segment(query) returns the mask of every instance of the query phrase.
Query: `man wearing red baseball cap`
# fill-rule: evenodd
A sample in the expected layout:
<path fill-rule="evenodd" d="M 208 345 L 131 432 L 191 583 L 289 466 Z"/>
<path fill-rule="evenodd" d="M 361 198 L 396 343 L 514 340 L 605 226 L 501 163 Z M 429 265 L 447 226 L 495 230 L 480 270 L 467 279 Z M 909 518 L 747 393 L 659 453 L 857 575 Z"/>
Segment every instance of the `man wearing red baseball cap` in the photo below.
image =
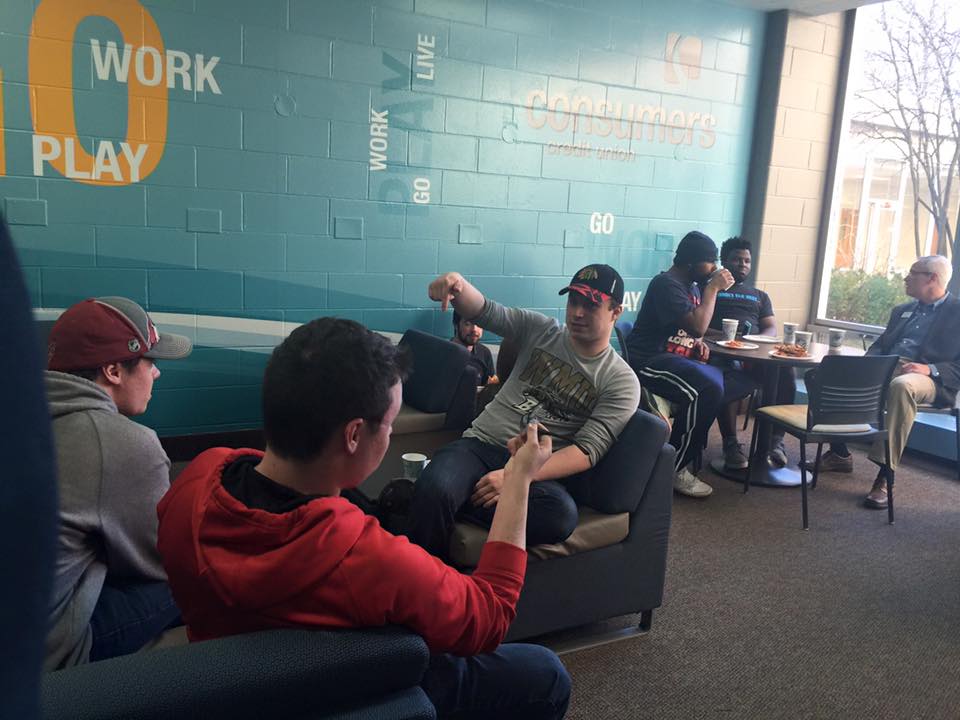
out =
<path fill-rule="evenodd" d="M 180 624 L 180 614 L 172 599 L 156 547 L 157 529 L 156 505 L 169 487 L 170 463 L 154 431 L 128 419 L 147 410 L 154 382 L 160 375 L 154 360 L 185 358 L 192 350 L 191 340 L 183 336 L 159 332 L 142 306 L 121 296 L 83 300 L 66 310 L 52 327 L 48 341 L 48 370 L 45 378 L 58 466 L 59 502 L 59 538 L 45 666 L 50 670 L 134 652 L 170 627 Z"/>
<path fill-rule="evenodd" d="M 408 537 L 438 557 L 446 558 L 455 517 L 459 511 L 479 525 L 489 526 L 500 495 L 504 466 L 509 458 L 506 442 L 533 421 L 553 437 L 553 453 L 539 471 L 530 489 L 527 531 L 527 545 L 561 542 L 571 534 L 577 523 L 576 503 L 564 481 L 591 468 L 606 454 L 638 407 L 640 392 L 638 378 L 609 343 L 615 323 L 622 313 L 624 280 L 612 266 L 592 263 L 580 269 L 558 294 L 567 295 L 565 324 L 536 311 L 505 307 L 485 296 L 459 273 L 445 273 L 429 284 L 429 298 L 441 303 L 444 311 L 450 303 L 458 314 L 516 343 L 518 350 L 516 365 L 497 394 L 459 439 L 439 450 L 416 483 L 408 521 Z"/>

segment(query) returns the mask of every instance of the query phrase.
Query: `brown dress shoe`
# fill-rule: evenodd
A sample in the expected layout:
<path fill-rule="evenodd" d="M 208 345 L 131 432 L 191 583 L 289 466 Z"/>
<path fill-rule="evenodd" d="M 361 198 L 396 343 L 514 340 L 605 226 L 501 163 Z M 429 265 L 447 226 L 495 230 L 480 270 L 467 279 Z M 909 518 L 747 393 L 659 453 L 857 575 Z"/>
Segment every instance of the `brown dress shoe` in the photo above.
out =
<path fill-rule="evenodd" d="M 829 450 L 821 455 L 820 472 L 853 473 L 853 460 L 852 455 L 840 456 Z M 808 460 L 804 468 L 809 472 L 813 472 L 815 463 L 815 460 Z"/>
<path fill-rule="evenodd" d="M 864 500 L 865 507 L 872 509 L 886 509 L 888 506 L 888 500 L 886 484 L 886 479 L 882 470 L 877 477 L 871 490 L 866 496 Z"/>

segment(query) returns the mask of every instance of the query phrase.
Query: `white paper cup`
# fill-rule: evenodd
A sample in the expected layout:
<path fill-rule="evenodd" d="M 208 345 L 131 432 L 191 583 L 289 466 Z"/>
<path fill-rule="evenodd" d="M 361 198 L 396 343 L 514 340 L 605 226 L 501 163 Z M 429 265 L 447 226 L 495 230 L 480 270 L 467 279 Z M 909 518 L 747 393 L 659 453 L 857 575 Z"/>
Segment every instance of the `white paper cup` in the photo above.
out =
<path fill-rule="evenodd" d="M 726 341 L 731 341 L 735 339 L 737 331 L 739 325 L 739 321 L 735 319 L 722 319 L 722 327 L 723 339 Z"/>
<path fill-rule="evenodd" d="M 799 326 L 798 323 L 792 322 L 783 322 L 783 342 L 786 344 L 794 344 L 796 333 Z"/>
<path fill-rule="evenodd" d="M 799 331 L 795 331 L 795 343 L 800 346 L 809 351 L 812 341 L 813 334 L 811 332 Z"/>
<path fill-rule="evenodd" d="M 426 455 L 419 453 L 405 453 L 401 457 L 403 477 L 412 481 L 416 481 L 422 471 L 426 466 L 428 462 Z"/>
<path fill-rule="evenodd" d="M 845 329 L 830 328 L 828 332 L 828 343 L 831 348 L 838 348 L 842 347 L 845 336 Z"/>

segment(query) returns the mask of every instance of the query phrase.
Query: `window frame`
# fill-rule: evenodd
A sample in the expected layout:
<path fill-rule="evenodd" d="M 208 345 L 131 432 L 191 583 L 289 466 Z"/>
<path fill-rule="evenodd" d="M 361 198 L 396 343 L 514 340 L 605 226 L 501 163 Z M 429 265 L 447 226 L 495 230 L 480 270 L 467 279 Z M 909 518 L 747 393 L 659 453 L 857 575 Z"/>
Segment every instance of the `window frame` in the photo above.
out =
<path fill-rule="evenodd" d="M 839 328 L 868 335 L 878 335 L 884 330 L 883 326 L 848 321 L 834 320 L 825 317 L 827 283 L 833 264 L 832 257 L 828 264 L 827 253 L 830 249 L 829 234 L 831 223 L 839 221 L 840 197 L 842 190 L 842 177 L 837 171 L 841 166 L 841 145 L 846 128 L 850 125 L 849 109 L 846 102 L 857 13 L 855 8 L 844 12 L 843 34 L 830 142 L 823 203 L 818 231 L 817 253 L 809 313 L 810 325 L 825 329 L 831 327 Z"/>

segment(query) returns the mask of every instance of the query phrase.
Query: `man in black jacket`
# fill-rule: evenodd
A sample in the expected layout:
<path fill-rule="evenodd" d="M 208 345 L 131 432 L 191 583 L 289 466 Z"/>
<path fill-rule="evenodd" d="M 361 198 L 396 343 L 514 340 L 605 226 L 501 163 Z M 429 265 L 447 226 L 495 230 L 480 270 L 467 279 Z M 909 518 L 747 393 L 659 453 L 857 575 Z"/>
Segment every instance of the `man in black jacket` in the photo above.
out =
<path fill-rule="evenodd" d="M 951 406 L 955 404 L 960 383 L 960 300 L 946 290 L 952 273 L 951 263 L 944 256 L 925 256 L 914 263 L 905 279 L 906 294 L 916 300 L 895 307 L 884 331 L 866 354 L 895 354 L 901 356 L 901 364 L 897 375 L 891 383 L 887 399 L 887 424 L 889 431 L 891 465 L 895 470 L 905 447 L 917 412 L 917 403 L 932 403 L 938 406 Z M 845 445 L 835 443 L 821 460 L 821 470 L 852 472 L 852 459 Z M 882 468 L 864 502 L 868 508 L 881 509 L 888 507 L 884 474 Z M 884 463 L 883 444 L 878 442 L 871 449 L 869 456 L 874 463 Z"/>

